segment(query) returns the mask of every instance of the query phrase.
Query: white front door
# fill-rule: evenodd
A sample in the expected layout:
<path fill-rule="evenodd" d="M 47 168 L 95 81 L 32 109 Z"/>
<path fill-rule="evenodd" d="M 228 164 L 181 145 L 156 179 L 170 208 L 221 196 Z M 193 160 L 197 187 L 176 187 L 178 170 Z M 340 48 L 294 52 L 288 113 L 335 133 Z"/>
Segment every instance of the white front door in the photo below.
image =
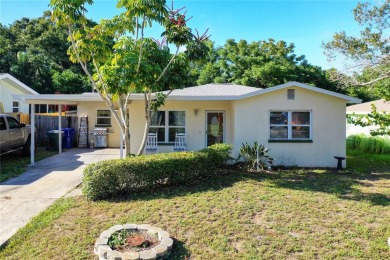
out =
<path fill-rule="evenodd" d="M 224 114 L 226 114 L 222 111 L 207 111 L 206 114 L 206 147 L 218 143 L 223 143 L 224 141 Z"/>

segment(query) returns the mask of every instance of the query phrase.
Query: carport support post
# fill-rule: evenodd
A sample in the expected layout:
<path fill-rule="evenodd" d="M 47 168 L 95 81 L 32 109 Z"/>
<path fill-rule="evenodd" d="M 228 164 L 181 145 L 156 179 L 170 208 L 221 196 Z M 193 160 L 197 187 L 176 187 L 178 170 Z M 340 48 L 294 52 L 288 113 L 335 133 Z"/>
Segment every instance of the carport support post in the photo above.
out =
<path fill-rule="evenodd" d="M 31 107 L 31 121 L 30 126 L 31 124 L 30 145 L 30 154 L 31 164 L 34 164 L 35 158 L 34 159 L 35 153 L 35 132 L 35 104 L 32 104 Z"/>
<path fill-rule="evenodd" d="M 61 118 L 62 111 L 62 107 L 60 103 L 58 106 L 59 120 L 59 124 L 58 122 L 59 128 L 59 143 L 58 141 L 59 145 L 59 153 L 62 153 L 62 126 L 61 122 L 62 124 L 62 116 Z"/>

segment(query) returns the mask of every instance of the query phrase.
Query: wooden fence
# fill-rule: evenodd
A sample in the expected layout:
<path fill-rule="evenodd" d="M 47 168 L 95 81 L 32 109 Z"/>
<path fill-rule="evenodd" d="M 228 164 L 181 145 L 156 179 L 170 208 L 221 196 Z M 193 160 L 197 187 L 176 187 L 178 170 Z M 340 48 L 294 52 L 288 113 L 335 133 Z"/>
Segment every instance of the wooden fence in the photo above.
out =
<path fill-rule="evenodd" d="M 51 115 L 46 115 L 36 114 L 35 117 L 35 125 L 37 132 L 37 139 L 36 141 L 38 145 L 45 145 L 48 143 L 48 139 L 47 132 L 51 130 L 57 130 L 58 128 L 58 115 L 55 116 Z M 61 127 L 64 128 L 74 128 L 75 130 L 75 136 L 74 140 L 76 141 L 77 139 L 78 125 L 77 127 L 78 122 L 77 115 L 75 114 L 67 114 L 61 117 Z"/>
<path fill-rule="evenodd" d="M 49 113 L 35 114 L 35 122 L 36 132 L 37 132 L 35 141 L 37 145 L 42 146 L 48 144 L 48 139 L 47 132 L 51 130 L 58 130 L 58 112 L 56 113 Z M 77 141 L 78 128 L 78 124 L 77 111 L 67 111 L 62 113 L 61 122 L 62 128 L 74 128 L 75 132 L 74 141 Z M 29 124 L 31 122 L 29 114 L 17 113 L 6 113 L 18 119 L 20 123 Z M 76 143 L 73 144 L 76 146 Z"/>

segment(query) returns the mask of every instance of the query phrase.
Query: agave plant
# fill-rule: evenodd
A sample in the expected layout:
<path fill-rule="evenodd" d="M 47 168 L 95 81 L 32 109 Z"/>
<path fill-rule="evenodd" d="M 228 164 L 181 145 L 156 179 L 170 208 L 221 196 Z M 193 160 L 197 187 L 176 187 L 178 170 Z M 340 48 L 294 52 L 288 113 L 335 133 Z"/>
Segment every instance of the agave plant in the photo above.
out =
<path fill-rule="evenodd" d="M 274 158 L 270 157 L 268 153 L 270 149 L 267 148 L 263 145 L 257 143 L 255 140 L 253 146 L 249 145 L 247 142 L 243 143 L 239 150 L 239 155 L 237 159 L 237 160 L 241 160 L 249 170 L 253 170 L 257 169 L 257 167 L 262 169 L 262 170 L 273 164 Z"/>

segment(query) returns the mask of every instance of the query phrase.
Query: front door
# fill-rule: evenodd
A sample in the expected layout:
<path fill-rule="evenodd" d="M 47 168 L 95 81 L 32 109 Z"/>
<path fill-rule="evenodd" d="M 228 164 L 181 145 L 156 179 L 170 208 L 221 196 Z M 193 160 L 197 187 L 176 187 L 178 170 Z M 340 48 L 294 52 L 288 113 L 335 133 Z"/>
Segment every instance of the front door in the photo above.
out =
<path fill-rule="evenodd" d="M 223 143 L 224 141 L 224 112 L 222 111 L 208 111 L 210 112 L 206 112 L 206 135 L 207 133 L 206 142 L 206 147 L 218 143 Z"/>

